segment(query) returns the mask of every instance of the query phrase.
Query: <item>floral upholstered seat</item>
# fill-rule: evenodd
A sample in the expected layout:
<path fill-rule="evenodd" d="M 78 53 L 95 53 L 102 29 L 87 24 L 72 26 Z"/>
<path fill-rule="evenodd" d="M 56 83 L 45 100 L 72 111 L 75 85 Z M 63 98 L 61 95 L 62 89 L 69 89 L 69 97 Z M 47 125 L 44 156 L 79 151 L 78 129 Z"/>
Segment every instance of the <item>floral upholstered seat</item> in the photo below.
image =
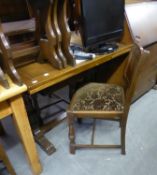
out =
<path fill-rule="evenodd" d="M 124 92 L 122 87 L 112 84 L 93 83 L 90 83 L 81 88 L 79 90 L 75 95 L 71 103 L 70 107 L 68 111 L 76 111 L 74 112 L 81 111 L 123 111 L 124 105 Z"/>

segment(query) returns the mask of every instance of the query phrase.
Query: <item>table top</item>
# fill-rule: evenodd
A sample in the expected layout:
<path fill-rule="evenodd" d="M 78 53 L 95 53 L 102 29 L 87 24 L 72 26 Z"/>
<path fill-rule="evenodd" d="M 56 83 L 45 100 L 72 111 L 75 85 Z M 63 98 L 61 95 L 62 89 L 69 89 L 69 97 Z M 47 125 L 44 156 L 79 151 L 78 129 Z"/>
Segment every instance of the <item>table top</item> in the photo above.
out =
<path fill-rule="evenodd" d="M 29 93 L 32 94 L 36 93 L 44 89 L 54 85 L 85 71 L 95 67 L 106 62 L 116 58 L 119 56 L 129 52 L 132 46 L 132 44 L 129 44 L 125 45 L 120 45 L 118 49 L 115 51 L 111 53 L 97 56 L 97 57 L 92 60 L 85 61 L 80 63 L 73 67 L 72 66 L 68 66 L 65 68 L 61 70 L 56 69 L 50 65 L 51 64 L 45 63 L 41 64 L 36 62 L 34 63 L 32 63 L 23 67 L 18 68 L 18 71 L 23 81 L 27 86 L 28 90 Z"/>
<path fill-rule="evenodd" d="M 13 83 L 11 79 L 6 75 L 7 79 L 9 83 L 10 87 L 9 89 L 6 89 L 0 85 L 0 102 L 2 102 L 11 98 L 24 92 L 27 91 L 27 86 L 25 84 L 21 86 L 19 86 Z"/>

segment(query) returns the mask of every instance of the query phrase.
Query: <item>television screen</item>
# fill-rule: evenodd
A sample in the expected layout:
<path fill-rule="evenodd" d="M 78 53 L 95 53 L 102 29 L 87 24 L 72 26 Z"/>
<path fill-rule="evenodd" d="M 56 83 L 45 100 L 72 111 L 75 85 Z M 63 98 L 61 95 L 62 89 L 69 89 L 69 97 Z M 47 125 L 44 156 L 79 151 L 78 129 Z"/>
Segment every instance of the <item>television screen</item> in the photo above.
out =
<path fill-rule="evenodd" d="M 124 0 L 81 0 L 81 32 L 83 43 L 85 48 L 96 47 L 97 47 L 104 44 L 109 41 L 113 41 L 121 37 L 122 31 L 123 33 L 124 15 Z"/>

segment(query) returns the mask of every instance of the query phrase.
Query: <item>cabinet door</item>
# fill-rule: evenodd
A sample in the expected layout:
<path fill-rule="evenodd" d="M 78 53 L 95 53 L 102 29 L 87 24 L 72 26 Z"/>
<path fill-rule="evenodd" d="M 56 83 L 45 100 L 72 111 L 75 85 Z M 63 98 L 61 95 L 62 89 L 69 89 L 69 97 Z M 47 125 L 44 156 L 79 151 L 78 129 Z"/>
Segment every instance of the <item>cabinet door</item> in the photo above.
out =
<path fill-rule="evenodd" d="M 157 73 L 157 44 L 153 44 L 145 48 L 147 51 L 148 52 L 149 52 L 148 56 L 144 61 L 143 59 L 143 64 L 140 71 L 141 73 L 141 75 L 139 77 L 138 84 L 137 82 L 136 88 L 133 99 L 135 100 L 136 99 L 152 88 L 156 83 Z"/>
<path fill-rule="evenodd" d="M 137 84 L 135 92 L 133 97 L 133 101 L 137 99 L 142 95 L 151 89 L 156 83 L 156 79 L 157 71 L 152 69 L 153 70 L 148 69 L 148 71 L 141 74 L 139 78 L 139 80 Z M 156 68 L 157 70 L 157 67 Z"/>

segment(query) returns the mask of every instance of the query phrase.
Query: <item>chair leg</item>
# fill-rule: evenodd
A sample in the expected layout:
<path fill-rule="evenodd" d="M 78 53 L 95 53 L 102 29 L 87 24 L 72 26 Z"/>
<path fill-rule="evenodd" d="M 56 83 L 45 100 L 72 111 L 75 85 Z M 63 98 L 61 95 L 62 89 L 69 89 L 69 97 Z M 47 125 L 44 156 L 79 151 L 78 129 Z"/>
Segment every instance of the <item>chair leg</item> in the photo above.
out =
<path fill-rule="evenodd" d="M 1 120 L 0 122 L 0 136 L 2 136 L 6 134 L 5 131 L 4 127 L 3 126 Z"/>
<path fill-rule="evenodd" d="M 126 129 L 126 125 L 122 120 L 121 125 L 121 152 L 124 156 L 126 154 L 125 147 L 125 141 Z"/>
<path fill-rule="evenodd" d="M 3 159 L 1 160 L 5 163 L 4 164 L 6 167 L 8 171 L 11 175 L 16 175 L 16 174 L 9 159 L 8 158 L 8 157 L 4 150 L 2 146 L 0 144 L 0 159 Z"/>
<path fill-rule="evenodd" d="M 82 124 L 82 118 L 77 118 L 77 122 L 80 124 Z"/>
<path fill-rule="evenodd" d="M 75 148 L 74 146 L 75 142 L 75 133 L 74 124 L 74 120 L 73 116 L 70 116 L 69 114 L 68 118 L 69 124 L 69 133 L 70 147 L 70 152 L 71 154 L 75 154 Z"/>
<path fill-rule="evenodd" d="M 122 120 L 120 120 L 119 122 L 119 126 L 121 129 L 122 124 Z"/>

